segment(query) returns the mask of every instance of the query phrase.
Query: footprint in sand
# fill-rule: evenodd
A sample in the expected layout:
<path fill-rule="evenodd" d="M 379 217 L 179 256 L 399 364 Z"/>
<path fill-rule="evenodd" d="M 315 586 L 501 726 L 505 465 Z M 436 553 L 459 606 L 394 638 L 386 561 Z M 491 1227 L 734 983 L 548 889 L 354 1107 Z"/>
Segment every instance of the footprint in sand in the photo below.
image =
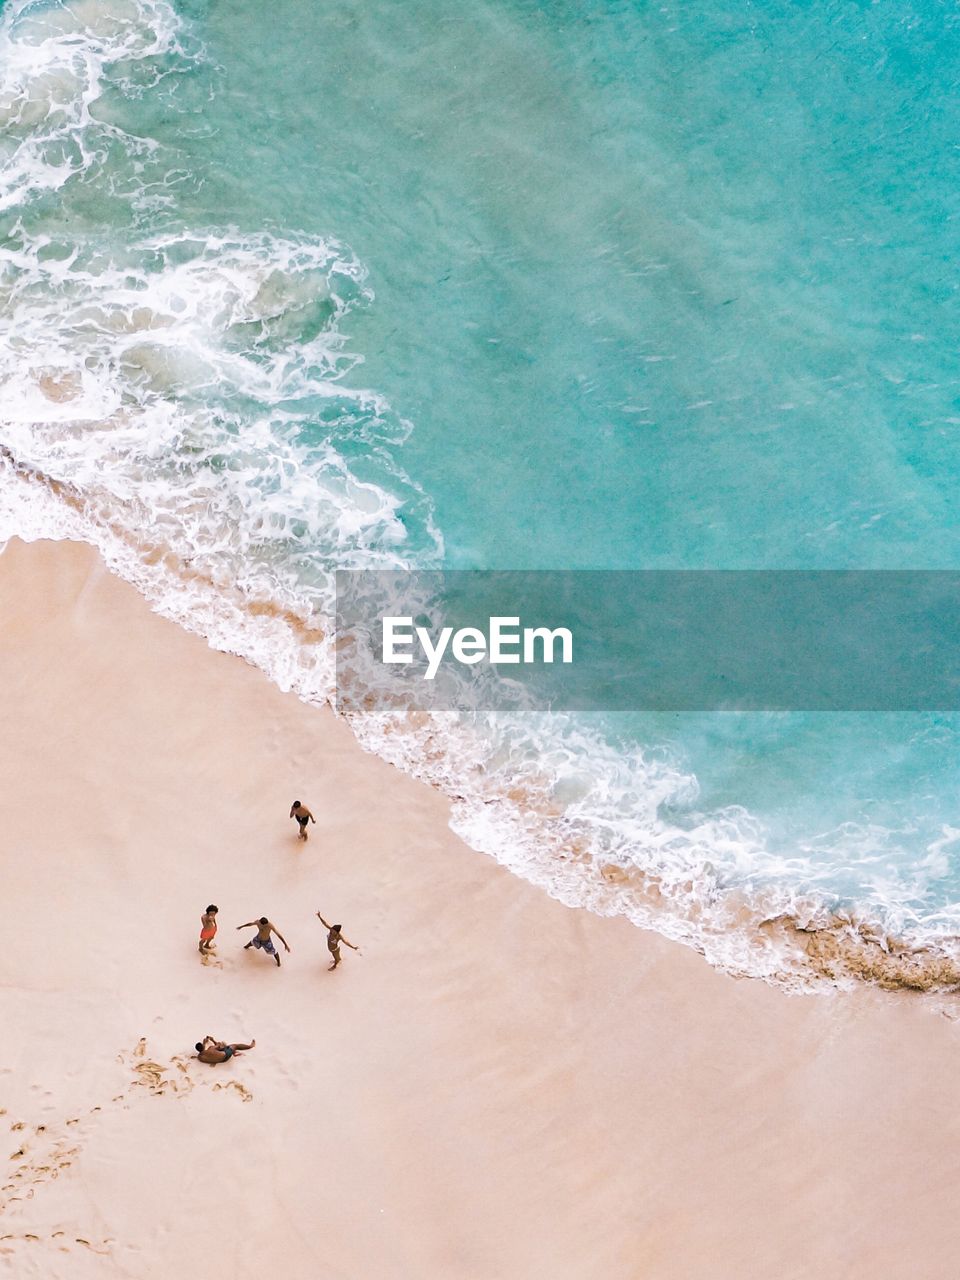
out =
<path fill-rule="evenodd" d="M 16 1244 L 29 1242 L 31 1246 L 38 1244 L 56 1242 L 55 1247 L 60 1252 L 71 1252 L 74 1245 L 83 1245 L 86 1249 L 103 1256 L 110 1256 L 111 1247 L 115 1242 L 112 1237 L 94 1242 L 84 1237 L 75 1237 L 71 1240 L 67 1240 L 65 1231 L 57 1230 L 44 1237 L 32 1232 L 14 1233 L 7 1233 L 0 1235 L 0 1254 L 10 1255 L 14 1253 Z"/>
<path fill-rule="evenodd" d="M 96 1253 L 103 1254 L 107 1254 L 110 1252 L 109 1245 L 114 1242 L 111 1240 L 100 1241 L 100 1248 L 86 1238 L 75 1238 L 75 1243 L 83 1245 L 88 1249 Z"/>
<path fill-rule="evenodd" d="M 33 1197 L 36 1189 L 56 1179 L 72 1165 L 81 1152 L 84 1128 L 91 1123 L 90 1118 L 104 1109 L 96 1104 L 81 1116 L 69 1117 L 58 1123 L 47 1122 L 31 1125 L 24 1121 L 11 1121 L 9 1131 L 20 1133 L 29 1127 L 32 1131 L 30 1142 L 23 1141 L 8 1158 L 11 1162 L 20 1162 L 0 1189 L 0 1215 L 9 1204 Z M 191 1069 L 191 1059 L 176 1054 L 165 1064 L 149 1058 L 147 1040 L 142 1036 L 133 1049 L 119 1053 L 118 1061 L 130 1069 L 132 1077 L 124 1091 L 114 1096 L 112 1102 L 114 1108 L 127 1109 L 136 1092 L 144 1089 L 153 1096 L 183 1095 L 198 1087 L 232 1091 L 245 1103 L 254 1099 L 251 1091 L 238 1080 L 210 1080 L 205 1067 L 203 1075 L 195 1076 Z"/>
<path fill-rule="evenodd" d="M 70 1167 L 82 1148 L 75 1142 L 82 1132 L 76 1128 L 81 1125 L 81 1117 L 72 1117 L 55 1124 L 49 1121 L 37 1124 L 18 1121 L 11 1124 L 11 1129 L 17 1131 L 32 1130 L 30 1141 L 22 1141 L 18 1149 L 8 1159 L 20 1162 L 0 1189 L 0 1214 L 9 1204 L 33 1198 L 35 1190 L 60 1177 L 61 1172 Z"/>
<path fill-rule="evenodd" d="M 214 1083 L 212 1087 L 213 1091 L 220 1090 L 232 1090 L 238 1093 L 241 1097 L 243 1102 L 252 1101 L 254 1095 L 241 1082 L 230 1080 L 232 1081 L 218 1082 Z"/>

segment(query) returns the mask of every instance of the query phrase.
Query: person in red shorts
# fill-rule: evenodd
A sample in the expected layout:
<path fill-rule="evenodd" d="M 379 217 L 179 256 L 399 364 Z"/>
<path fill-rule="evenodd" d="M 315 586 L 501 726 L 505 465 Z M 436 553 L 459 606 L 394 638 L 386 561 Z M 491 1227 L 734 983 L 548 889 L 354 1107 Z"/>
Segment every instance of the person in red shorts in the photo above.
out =
<path fill-rule="evenodd" d="M 217 932 L 217 920 L 218 906 L 209 904 L 201 918 L 201 930 L 199 944 L 199 950 L 201 954 L 208 954 L 214 949 L 213 940 Z"/>

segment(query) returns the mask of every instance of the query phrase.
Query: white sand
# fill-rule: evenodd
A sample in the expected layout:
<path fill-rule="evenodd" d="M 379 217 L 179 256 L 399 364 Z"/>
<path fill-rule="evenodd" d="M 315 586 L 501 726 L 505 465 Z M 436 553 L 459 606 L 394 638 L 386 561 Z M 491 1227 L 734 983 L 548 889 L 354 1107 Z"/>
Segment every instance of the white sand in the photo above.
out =
<path fill-rule="evenodd" d="M 951 1280 L 960 1272 L 960 1109 L 953 1098 L 960 1028 L 922 999 L 871 992 L 803 999 L 715 974 L 697 955 L 625 924 L 565 909 L 461 844 L 447 828 L 444 800 L 361 751 L 335 718 L 279 693 L 260 673 L 158 618 L 84 546 L 13 543 L 0 558 L 4 951 L 0 999 L 0 1133 L 8 1133 L 0 1205 L 0 1274 L 71 1280 L 235 1274 L 354 1280 L 729 1280 L 875 1277 Z M 234 925 L 263 913 L 275 921 L 293 947 L 282 968 L 243 947 Z M 187 1057 L 205 1032 L 234 1041 L 256 1036 L 256 1050 L 215 1069 Z M 318 907 L 364 949 L 329 974 Z M 220 905 L 219 966 L 203 966 L 196 951 L 200 912 L 210 900 Z M 286 813 L 299 797 L 319 816 L 305 848 Z"/>

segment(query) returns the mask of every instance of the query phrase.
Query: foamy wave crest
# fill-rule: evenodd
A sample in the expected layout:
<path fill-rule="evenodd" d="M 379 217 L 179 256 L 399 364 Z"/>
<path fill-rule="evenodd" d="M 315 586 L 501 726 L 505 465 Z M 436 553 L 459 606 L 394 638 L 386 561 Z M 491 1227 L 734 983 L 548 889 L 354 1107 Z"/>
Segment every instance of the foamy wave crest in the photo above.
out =
<path fill-rule="evenodd" d="M 11 0 L 0 13 L 0 210 L 19 209 L 39 194 L 58 191 L 73 177 L 92 173 L 118 138 L 129 151 L 150 151 L 151 140 L 136 139 L 91 114 L 91 106 L 101 97 L 108 74 L 115 84 L 131 85 L 160 76 L 159 61 L 167 55 L 181 52 L 179 19 L 166 0 L 78 0 L 68 5 L 39 0 Z"/>
<path fill-rule="evenodd" d="M 427 500 L 396 463 L 390 450 L 408 430 L 376 393 L 346 389 L 339 380 L 357 361 L 345 351 L 339 324 L 352 308 L 368 301 L 361 265 L 336 243 L 210 233 L 160 236 L 119 247 L 25 235 L 8 248 L 0 265 L 0 304 L 16 313 L 19 324 L 0 338 L 0 442 L 21 469 L 58 484 L 97 523 L 134 531 L 143 556 L 172 556 L 193 578 L 250 606 L 285 608 L 315 630 L 332 614 L 333 570 L 336 565 L 402 567 L 411 552 L 432 557 L 440 551 Z"/>
<path fill-rule="evenodd" d="M 759 977 L 794 991 L 809 992 L 865 980 L 883 987 L 943 992 L 960 984 L 960 921 L 955 910 L 921 915 L 883 893 L 855 908 L 843 906 L 836 894 L 810 885 L 816 869 L 802 854 L 787 860 L 771 851 L 763 827 L 741 806 L 701 812 L 696 779 L 662 752 L 616 747 L 579 718 L 526 708 L 485 715 L 468 724 L 452 714 L 422 713 L 386 698 L 351 719 L 364 746 L 443 790 L 453 802 L 452 826 L 465 840 L 570 907 L 586 907 L 600 915 L 620 915 L 699 951 L 718 969 L 739 976 Z M 849 833 L 835 833 L 839 856 Z M 946 828 L 940 845 L 958 837 Z M 931 846 L 930 859 L 935 862 L 941 851 Z"/>

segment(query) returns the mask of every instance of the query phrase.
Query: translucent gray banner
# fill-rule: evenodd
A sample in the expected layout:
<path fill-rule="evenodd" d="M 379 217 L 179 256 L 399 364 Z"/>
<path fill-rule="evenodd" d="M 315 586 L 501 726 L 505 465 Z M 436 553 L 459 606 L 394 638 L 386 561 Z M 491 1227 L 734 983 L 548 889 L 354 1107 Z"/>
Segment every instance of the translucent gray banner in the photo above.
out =
<path fill-rule="evenodd" d="M 382 692 L 432 707 L 501 700 L 506 681 L 515 696 L 519 689 L 560 710 L 741 711 L 954 711 L 960 709 L 960 573 L 949 571 L 448 571 L 400 572 L 337 572 L 337 699 L 344 708 Z"/>

